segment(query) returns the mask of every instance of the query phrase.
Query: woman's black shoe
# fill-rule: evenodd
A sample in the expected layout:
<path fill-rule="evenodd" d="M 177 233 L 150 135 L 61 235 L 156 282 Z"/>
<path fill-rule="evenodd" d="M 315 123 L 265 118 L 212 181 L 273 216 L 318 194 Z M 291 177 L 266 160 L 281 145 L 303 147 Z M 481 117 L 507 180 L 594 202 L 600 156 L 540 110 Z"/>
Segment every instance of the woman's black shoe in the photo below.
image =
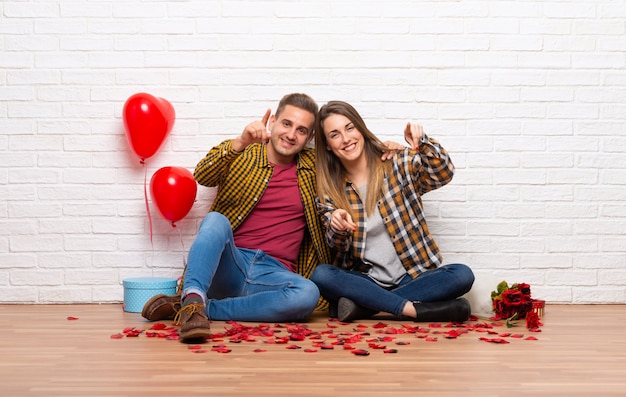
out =
<path fill-rule="evenodd" d="M 416 322 L 463 322 L 469 319 L 471 312 L 471 308 L 469 302 L 464 298 L 459 298 L 454 300 L 434 302 L 413 302 L 417 315 Z"/>
<path fill-rule="evenodd" d="M 360 319 L 365 319 L 369 318 L 378 313 L 378 312 L 371 309 L 364 308 L 359 306 L 350 299 L 349 298 L 341 297 L 338 302 L 337 306 L 338 316 L 339 321 L 344 322 L 349 322 Z"/>

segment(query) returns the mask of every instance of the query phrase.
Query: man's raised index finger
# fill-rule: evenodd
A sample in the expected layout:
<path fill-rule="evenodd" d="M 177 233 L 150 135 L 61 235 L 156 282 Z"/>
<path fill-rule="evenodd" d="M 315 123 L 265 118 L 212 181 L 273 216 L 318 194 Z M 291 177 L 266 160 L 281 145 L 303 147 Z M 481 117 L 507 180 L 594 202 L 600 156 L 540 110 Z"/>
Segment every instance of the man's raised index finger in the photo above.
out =
<path fill-rule="evenodd" d="M 268 121 L 271 114 L 271 109 L 268 108 L 265 113 L 261 120 L 264 126 L 267 126 Z"/>

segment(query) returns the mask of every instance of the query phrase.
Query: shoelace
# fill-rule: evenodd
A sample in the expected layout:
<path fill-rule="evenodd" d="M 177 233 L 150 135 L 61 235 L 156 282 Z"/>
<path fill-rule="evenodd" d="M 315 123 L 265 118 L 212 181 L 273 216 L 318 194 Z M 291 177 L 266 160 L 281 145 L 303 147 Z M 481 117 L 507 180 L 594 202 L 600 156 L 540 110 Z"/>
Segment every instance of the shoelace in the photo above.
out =
<path fill-rule="evenodd" d="M 174 319 L 174 324 L 176 325 L 180 325 L 181 323 L 180 321 L 183 313 L 187 313 L 189 315 L 189 319 L 194 313 L 199 312 L 197 313 L 202 313 L 202 305 L 198 303 L 192 303 L 182 307 L 177 313 Z"/>

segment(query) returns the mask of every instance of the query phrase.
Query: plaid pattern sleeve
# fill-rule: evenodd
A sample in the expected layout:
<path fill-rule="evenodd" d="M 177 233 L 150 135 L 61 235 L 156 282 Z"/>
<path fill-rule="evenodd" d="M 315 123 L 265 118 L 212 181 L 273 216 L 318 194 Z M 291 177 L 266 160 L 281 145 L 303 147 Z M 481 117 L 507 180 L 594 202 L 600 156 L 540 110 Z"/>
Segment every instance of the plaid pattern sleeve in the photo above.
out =
<path fill-rule="evenodd" d="M 326 231 L 326 238 L 330 247 L 334 249 L 337 253 L 333 263 L 337 266 L 362 271 L 366 270 L 356 258 L 362 259 L 362 253 L 364 252 L 365 242 L 364 238 L 365 232 L 365 209 L 361 201 L 358 193 L 351 183 L 346 183 L 346 193 L 348 196 L 352 211 L 355 217 L 353 220 L 357 225 L 357 229 L 355 232 L 334 230 L 330 225 L 330 221 L 332 214 L 337 208 L 330 198 L 326 197 L 326 203 L 322 204 L 318 199 L 318 210 L 321 216 L 324 227 Z"/>
<path fill-rule="evenodd" d="M 326 233 L 325 232 L 326 240 L 330 247 L 335 249 L 339 252 L 346 252 L 350 247 L 352 240 L 352 234 L 348 232 L 338 231 L 332 228 L 330 224 L 332 213 L 337 209 L 329 198 L 326 196 L 326 203 L 323 204 L 317 199 L 317 207 L 322 220 L 322 224 Z"/>
<path fill-rule="evenodd" d="M 249 145 L 243 152 L 237 152 L 232 149 L 231 141 L 227 140 L 210 150 L 208 154 L 197 165 L 194 174 L 195 179 L 204 186 L 217 186 L 218 192 L 210 211 L 219 212 L 228 218 L 234 231 L 242 223 L 262 195 L 272 175 L 273 169 L 267 160 L 265 153 L 265 146 L 260 144 Z"/>
<path fill-rule="evenodd" d="M 232 149 L 231 140 L 226 140 L 217 146 L 213 147 L 197 165 L 194 171 L 194 177 L 197 182 L 203 186 L 212 187 L 218 186 L 223 182 L 223 178 L 227 176 L 230 165 L 242 154 Z"/>
<path fill-rule="evenodd" d="M 417 171 L 417 181 L 419 181 L 419 193 L 423 194 L 429 191 L 442 187 L 452 180 L 454 172 L 454 166 L 447 151 L 441 146 L 439 142 L 431 138 L 424 136 L 423 142 L 419 149 L 419 156 L 415 156 L 414 161 L 414 170 Z"/>

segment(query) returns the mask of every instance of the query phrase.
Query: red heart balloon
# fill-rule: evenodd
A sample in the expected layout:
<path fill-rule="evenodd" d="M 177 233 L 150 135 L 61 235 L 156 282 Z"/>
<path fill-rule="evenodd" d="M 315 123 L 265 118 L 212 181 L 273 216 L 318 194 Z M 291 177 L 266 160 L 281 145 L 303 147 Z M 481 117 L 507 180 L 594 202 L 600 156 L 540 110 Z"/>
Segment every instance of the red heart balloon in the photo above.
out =
<path fill-rule="evenodd" d="M 128 141 L 132 150 L 142 161 L 154 155 L 160 147 L 171 130 L 173 126 L 175 118 L 175 112 L 173 106 L 166 100 L 162 98 L 158 98 L 146 93 L 137 93 L 128 98 L 124 105 L 123 114 L 124 124 Z"/>
<path fill-rule="evenodd" d="M 195 200 L 197 189 L 197 184 L 190 171 L 181 167 L 161 167 L 152 177 L 150 183 L 151 194 L 161 215 L 167 220 L 173 223 L 185 217 L 192 207 Z"/>

